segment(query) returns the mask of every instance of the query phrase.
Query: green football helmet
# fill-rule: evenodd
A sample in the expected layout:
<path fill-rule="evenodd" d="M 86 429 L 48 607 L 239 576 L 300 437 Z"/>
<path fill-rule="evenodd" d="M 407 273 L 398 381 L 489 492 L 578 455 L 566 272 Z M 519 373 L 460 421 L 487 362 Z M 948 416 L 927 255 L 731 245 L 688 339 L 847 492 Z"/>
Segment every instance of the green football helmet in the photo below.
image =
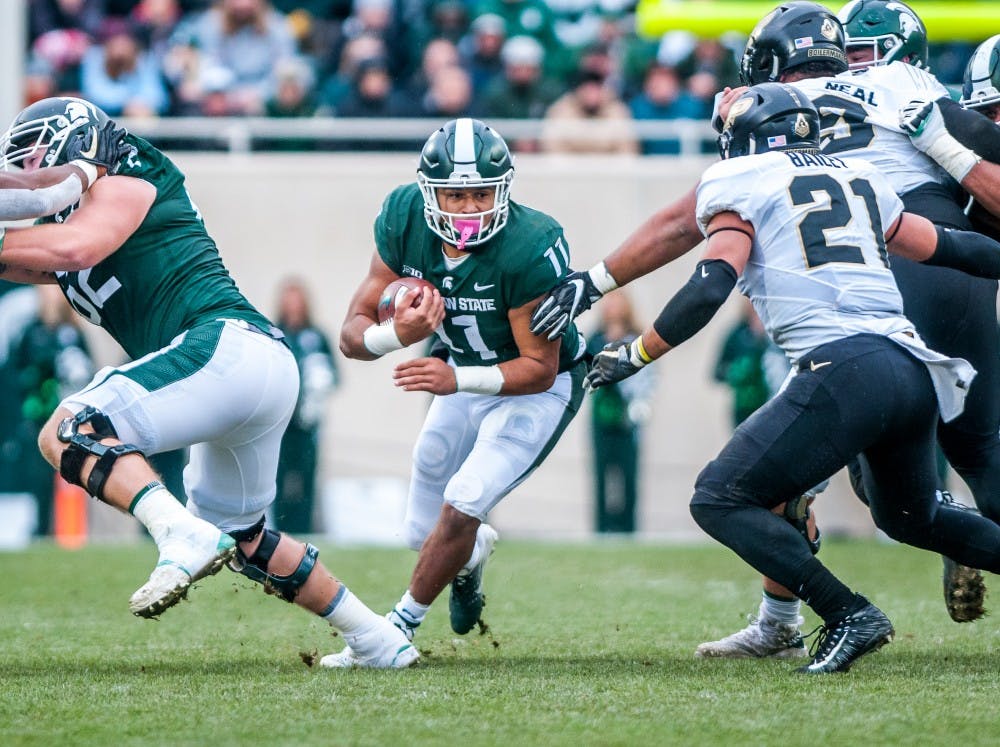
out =
<path fill-rule="evenodd" d="M 840 9 L 838 16 L 843 24 L 847 38 L 847 50 L 858 47 L 873 47 L 875 61 L 850 64 L 851 69 L 885 65 L 898 60 L 920 68 L 928 69 L 928 52 L 927 31 L 922 21 L 910 7 L 898 0 L 852 0 Z"/>
<path fill-rule="evenodd" d="M 17 115 L 4 135 L 0 139 L 0 168 L 8 169 L 12 166 L 21 166 L 41 151 L 45 151 L 36 167 L 51 167 L 67 163 L 69 159 L 64 152 L 70 138 L 84 133 L 86 128 L 92 126 L 102 127 L 111 120 L 102 110 L 90 102 L 78 98 L 61 96 L 43 99 L 25 108 Z"/>
<path fill-rule="evenodd" d="M 509 215 L 509 192 L 514 173 L 513 160 L 507 144 L 497 132 L 481 121 L 467 117 L 450 121 L 430 136 L 421 151 L 417 173 L 417 181 L 424 198 L 424 217 L 430 229 L 447 243 L 463 250 L 483 244 L 497 234 L 507 222 Z M 441 209 L 437 193 L 439 189 L 465 189 L 491 187 L 495 190 L 493 207 L 487 211 L 469 214 L 447 213 Z"/>
<path fill-rule="evenodd" d="M 978 46 L 969 61 L 964 74 L 961 103 L 964 107 L 977 109 L 1000 105 L 1000 33 L 988 39 Z"/>

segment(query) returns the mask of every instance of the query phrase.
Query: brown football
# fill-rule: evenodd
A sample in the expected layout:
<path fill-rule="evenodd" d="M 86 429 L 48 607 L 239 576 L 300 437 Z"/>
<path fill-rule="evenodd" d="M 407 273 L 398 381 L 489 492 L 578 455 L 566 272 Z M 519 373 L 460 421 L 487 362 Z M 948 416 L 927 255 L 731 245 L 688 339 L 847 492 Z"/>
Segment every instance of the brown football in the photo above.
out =
<path fill-rule="evenodd" d="M 422 299 L 424 290 L 435 288 L 432 284 L 423 279 L 406 276 L 393 281 L 384 289 L 380 297 L 377 309 L 378 319 L 380 324 L 392 319 L 396 313 L 397 304 L 408 290 L 416 288 L 419 292 L 413 297 L 412 305 L 417 305 Z"/>

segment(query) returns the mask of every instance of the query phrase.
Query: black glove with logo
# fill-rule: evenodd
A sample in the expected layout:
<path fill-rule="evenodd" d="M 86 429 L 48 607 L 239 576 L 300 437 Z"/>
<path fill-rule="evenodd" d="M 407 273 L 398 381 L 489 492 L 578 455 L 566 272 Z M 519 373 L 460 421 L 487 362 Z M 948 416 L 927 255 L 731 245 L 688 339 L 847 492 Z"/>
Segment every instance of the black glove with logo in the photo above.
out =
<path fill-rule="evenodd" d="M 116 126 L 114 122 L 110 121 L 101 127 L 91 126 L 80 132 L 70 139 L 65 150 L 67 161 L 82 160 L 105 168 L 109 175 L 116 174 L 122 163 L 132 153 L 132 146 L 125 142 L 126 130 Z"/>
<path fill-rule="evenodd" d="M 556 340 L 577 316 L 590 308 L 603 294 L 594 284 L 588 272 L 574 271 L 566 276 L 564 280 L 552 290 L 547 298 L 541 302 L 532 315 L 530 323 L 530 331 L 536 335 L 546 334 L 549 340 Z"/>

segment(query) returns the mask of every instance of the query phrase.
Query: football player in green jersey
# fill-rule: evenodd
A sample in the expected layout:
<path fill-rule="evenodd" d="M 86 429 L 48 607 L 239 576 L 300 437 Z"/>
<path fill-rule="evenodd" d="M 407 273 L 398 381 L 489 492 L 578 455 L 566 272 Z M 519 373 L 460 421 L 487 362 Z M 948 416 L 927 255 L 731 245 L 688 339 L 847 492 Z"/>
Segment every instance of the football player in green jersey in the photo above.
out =
<path fill-rule="evenodd" d="M 274 593 L 323 617 L 339 631 L 370 667 L 404 667 L 419 657 L 403 633 L 356 598 L 321 565 L 316 548 L 264 527 L 264 512 L 273 501 L 280 440 L 296 403 L 299 379 L 294 357 L 273 325 L 238 291 L 185 188 L 183 174 L 160 152 L 143 139 L 128 135 L 131 152 L 116 175 L 101 179 L 70 214 L 44 225 L 8 230 L 0 259 L 0 276 L 18 280 L 58 282 L 73 307 L 90 321 L 105 328 L 132 358 L 132 363 L 100 371 L 86 388 L 64 399 L 43 429 L 38 441 L 45 457 L 69 481 L 86 488 L 91 495 L 137 517 L 147 528 L 159 548 L 159 560 L 147 583 L 132 595 L 129 606 L 135 615 L 154 618 L 185 596 L 192 582 L 218 571 L 226 563 Z M 87 101 L 57 96 L 24 109 L 0 141 L 0 160 L 30 168 L 57 166 L 65 160 L 65 145 L 76 128 L 102 126 L 108 117 Z M 145 456 L 190 445 L 190 461 L 184 473 L 187 508 L 164 488 Z"/>
<path fill-rule="evenodd" d="M 498 534 L 485 522 L 489 511 L 540 464 L 576 413 L 582 398 L 584 341 L 572 324 L 553 341 L 532 335 L 528 320 L 539 299 L 566 275 L 570 257 L 561 226 L 551 217 L 509 200 L 514 171 L 511 155 L 502 137 L 483 122 L 467 118 L 450 121 L 430 136 L 421 152 L 416 181 L 390 192 L 375 222 L 376 249 L 368 273 L 353 296 L 341 334 L 341 350 L 350 358 L 370 360 L 435 334 L 443 354 L 399 363 L 393 374 L 395 385 L 404 390 L 436 394 L 415 447 L 405 526 L 406 542 L 420 553 L 408 589 L 388 617 L 411 638 L 437 595 L 451 582 L 450 616 L 453 630 L 462 635 L 477 625 L 483 605 L 482 573 Z M 414 290 L 401 300 L 391 324 L 377 325 L 376 307 L 385 285 L 402 276 L 424 278 L 436 288 L 411 309 Z M 342 652 L 323 658 L 326 666 L 350 666 L 358 657 L 349 645 Z"/>

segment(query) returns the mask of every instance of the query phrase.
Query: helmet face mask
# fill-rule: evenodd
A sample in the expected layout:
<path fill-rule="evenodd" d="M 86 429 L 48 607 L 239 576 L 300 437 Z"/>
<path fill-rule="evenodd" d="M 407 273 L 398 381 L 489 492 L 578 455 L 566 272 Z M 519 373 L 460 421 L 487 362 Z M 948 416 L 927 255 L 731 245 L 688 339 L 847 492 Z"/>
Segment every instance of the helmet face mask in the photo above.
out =
<path fill-rule="evenodd" d="M 848 70 L 844 44 L 844 32 L 839 20 L 823 6 L 813 2 L 788 2 L 779 6 L 761 20 L 750 34 L 740 65 L 740 76 L 743 84 L 748 86 L 766 82 L 776 82 L 788 69 L 813 62 L 827 63 L 834 74 Z"/>
<path fill-rule="evenodd" d="M 69 162 L 64 153 L 65 147 L 71 138 L 82 135 L 90 125 L 102 126 L 110 120 L 103 111 L 89 102 L 71 97 L 54 97 L 39 101 L 24 109 L 15 119 L 0 139 L 0 168 L 8 170 L 13 166 L 30 169 L 56 166 Z"/>
<path fill-rule="evenodd" d="M 960 103 L 966 108 L 981 110 L 994 109 L 1000 105 L 1000 33 L 979 45 L 968 62 L 964 75 L 962 93 Z"/>
<path fill-rule="evenodd" d="M 506 224 L 509 214 L 509 194 L 514 172 L 512 157 L 503 137 L 479 120 L 465 118 L 450 121 L 428 139 L 421 152 L 416 178 L 424 199 L 424 216 L 429 228 L 446 243 L 463 250 L 483 244 L 497 234 Z M 447 212 L 442 206 L 448 203 L 451 190 L 478 192 L 492 192 L 492 205 L 474 212 Z M 473 200 L 480 209 L 487 203 L 484 195 L 472 194 Z"/>
<path fill-rule="evenodd" d="M 818 112 L 810 100 L 793 87 L 779 83 L 763 83 L 750 88 L 732 104 L 718 142 L 721 157 L 725 159 L 774 151 L 801 151 L 818 152 L 820 127 Z"/>
<path fill-rule="evenodd" d="M 838 16 L 845 29 L 848 51 L 860 48 L 871 48 L 872 59 L 849 64 L 851 69 L 861 69 L 871 66 L 887 65 L 895 61 L 901 61 L 919 68 L 928 69 L 927 31 L 923 23 L 913 10 L 898 0 L 852 0 L 839 10 Z"/>

